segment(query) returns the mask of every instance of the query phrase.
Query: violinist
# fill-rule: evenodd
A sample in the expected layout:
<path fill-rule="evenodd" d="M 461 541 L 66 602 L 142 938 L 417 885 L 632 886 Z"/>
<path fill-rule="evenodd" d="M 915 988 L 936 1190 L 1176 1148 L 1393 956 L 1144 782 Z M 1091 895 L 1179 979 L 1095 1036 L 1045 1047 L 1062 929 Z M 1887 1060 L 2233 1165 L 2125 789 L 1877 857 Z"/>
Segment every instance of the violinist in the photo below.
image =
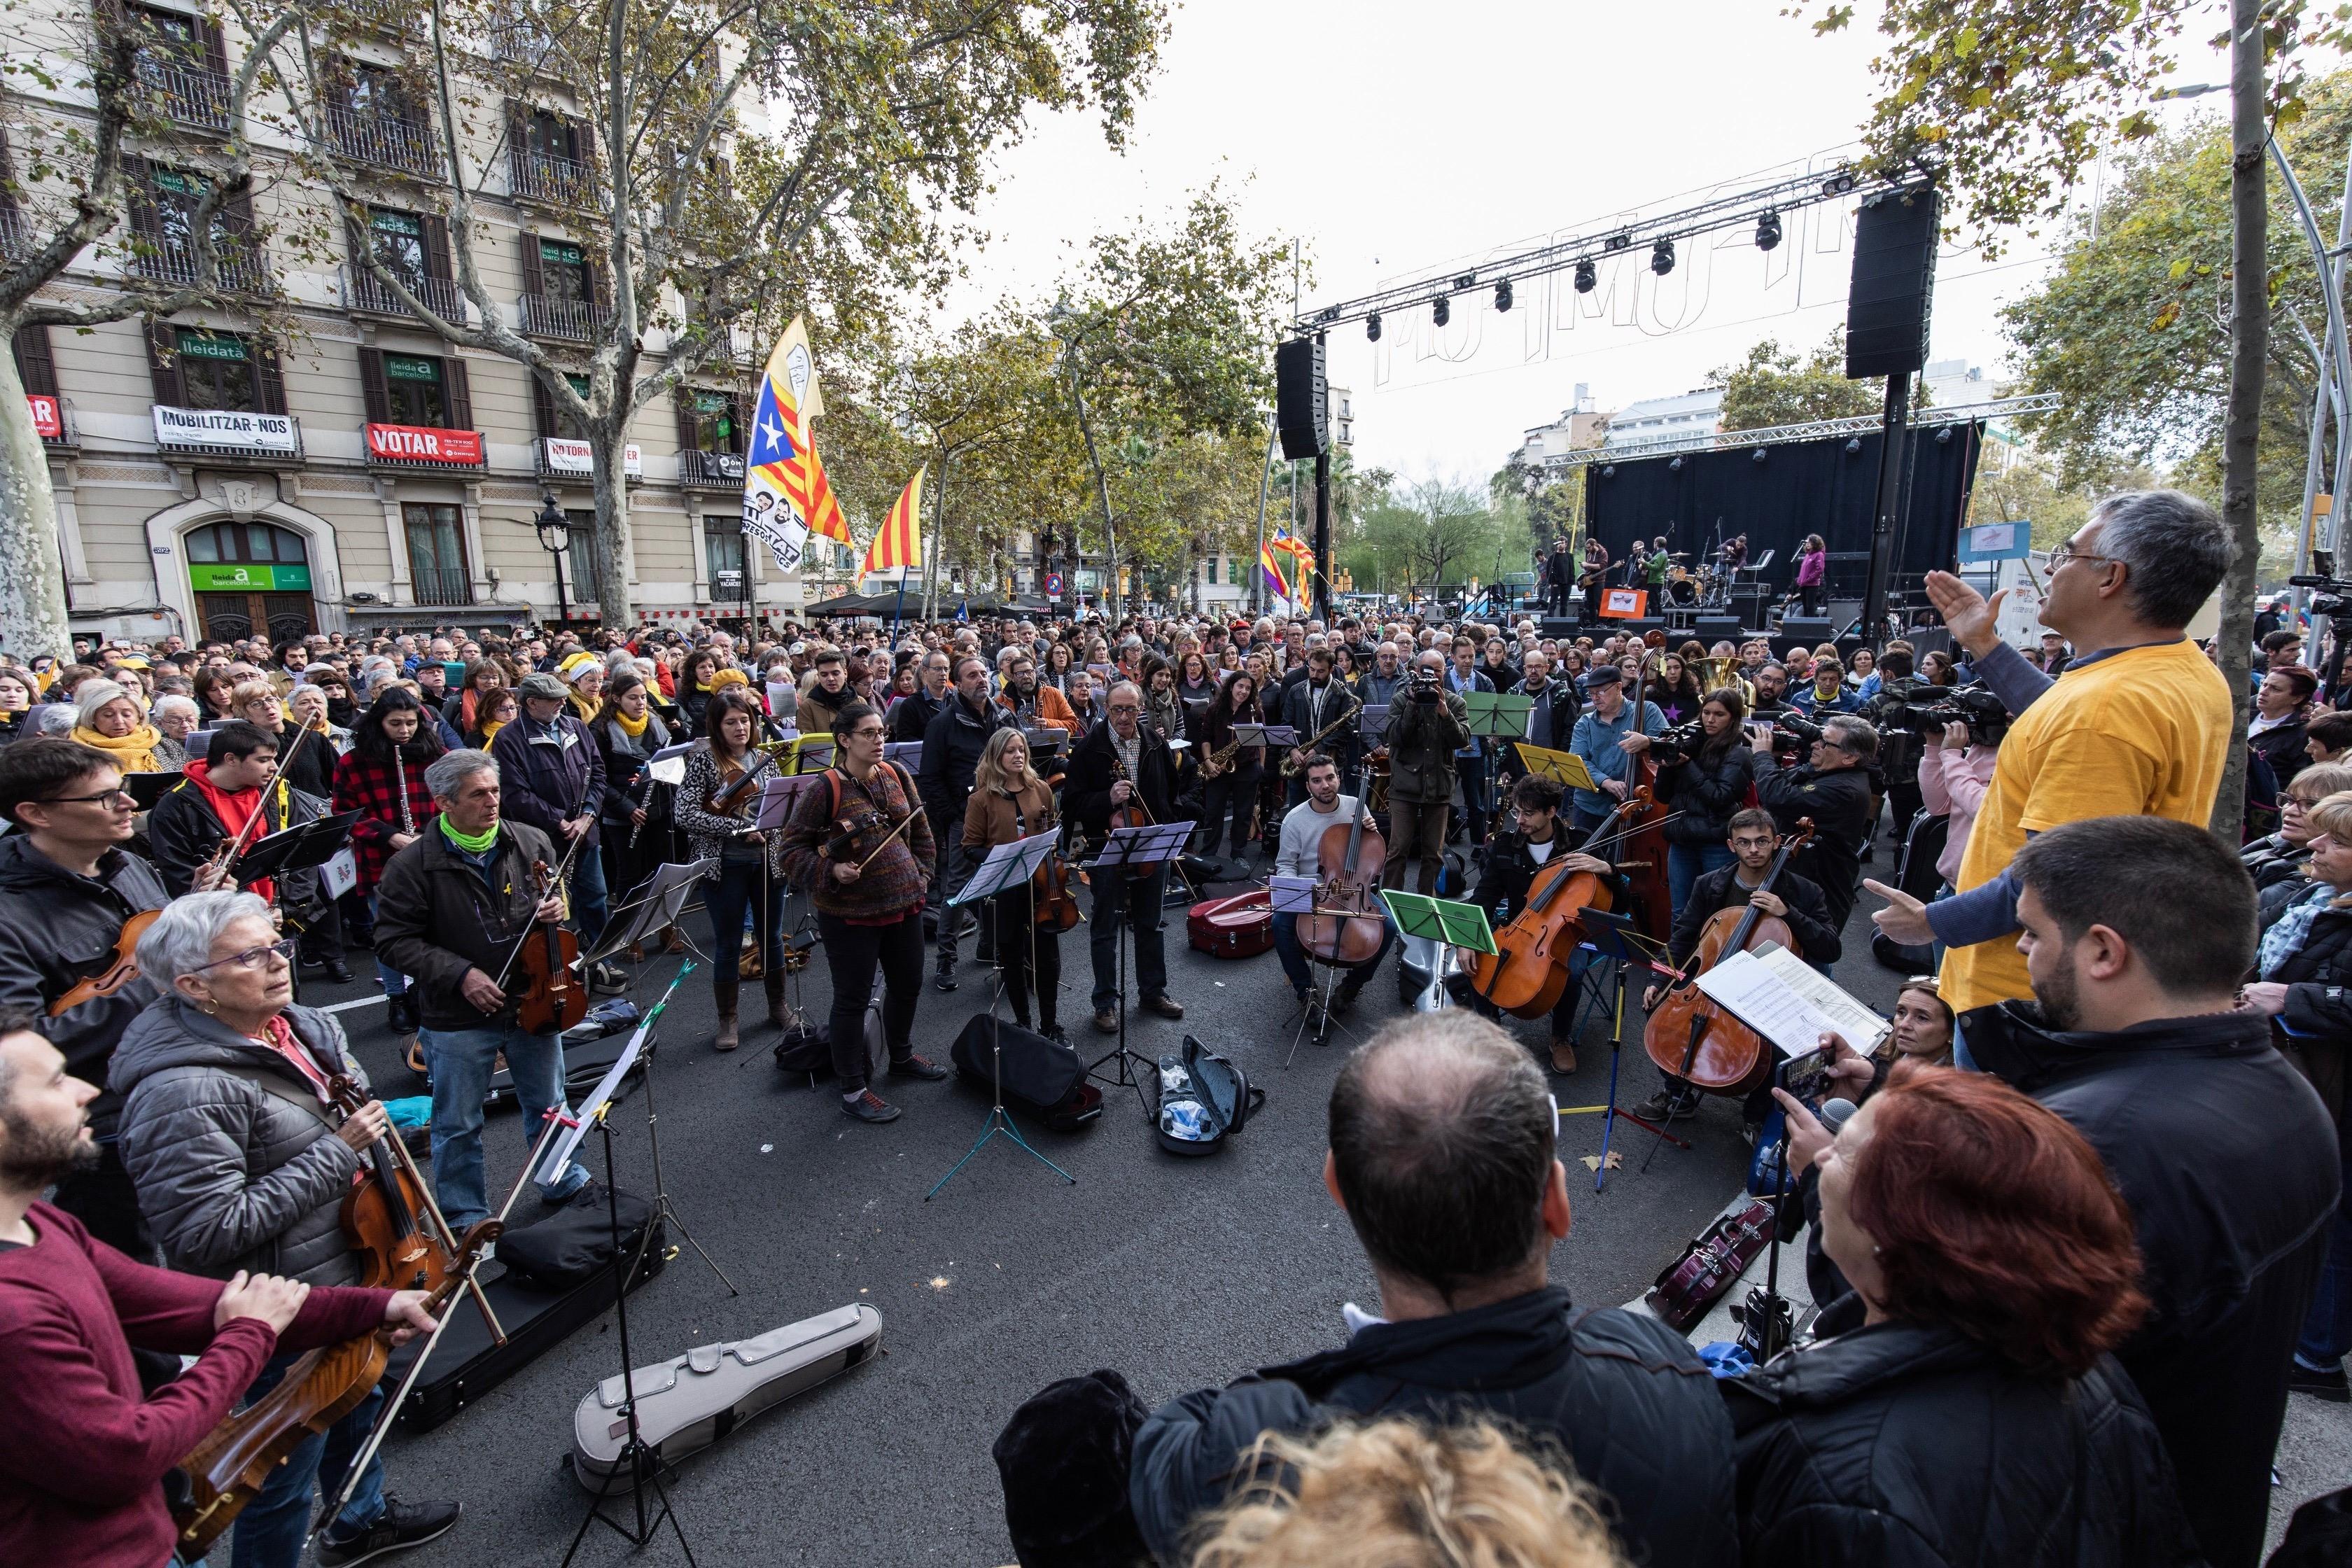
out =
<path fill-rule="evenodd" d="M 266 1271 L 316 1287 L 357 1285 L 363 1270 L 341 1225 L 341 1200 L 363 1172 L 362 1154 L 393 1131 L 383 1105 L 372 1098 L 337 1125 L 329 1085 L 339 1076 L 366 1081 L 334 1016 L 292 1004 L 291 942 L 279 941 L 264 901 L 251 894 L 215 890 L 175 900 L 139 942 L 140 967 L 162 993 L 128 1030 L 109 1070 L 108 1089 L 121 1099 L 121 1155 L 167 1267 L 216 1279 Z M 382 1407 L 379 1388 L 326 1433 L 308 1438 L 236 1518 L 234 1553 L 241 1568 L 297 1568 L 310 1529 L 313 1489 L 331 1500 Z M 339 1564 L 421 1544 L 451 1530 L 461 1511 L 456 1502 L 407 1503 L 386 1499 L 380 1456 L 322 1538 L 320 1563 Z M 255 1399 L 280 1382 L 297 1357 L 289 1351 L 270 1359 L 247 1393 Z"/>
<path fill-rule="evenodd" d="M 1303 771 L 1307 798 L 1284 816 L 1275 869 L 1281 876 L 1319 877 L 1323 874 L 1320 850 L 1327 829 L 1349 826 L 1361 807 L 1357 798 L 1341 793 L 1339 766 L 1332 757 L 1319 753 L 1310 758 Z M 1311 989 L 1310 970 L 1297 928 L 1301 916 L 1276 915 L 1272 923 L 1274 945 L 1285 973 L 1302 1007 L 1308 1004 Z M 1331 1012 L 1343 1015 L 1349 1010 L 1397 939 L 1394 927 L 1383 922 L 1381 943 L 1370 958 L 1351 966 L 1331 998 Z"/>
<path fill-rule="evenodd" d="M 1832 920 L 1823 889 L 1791 867 L 1783 870 L 1769 890 L 1761 887 L 1782 841 L 1771 813 L 1752 806 L 1732 814 L 1726 827 L 1732 863 L 1697 876 L 1674 925 L 1669 963 L 1675 970 L 1685 969 L 1695 960 L 1707 920 L 1719 911 L 1751 904 L 1766 915 L 1785 921 L 1801 949 L 1803 959 L 1825 972 L 1843 953 L 1839 925 Z M 1634 1113 L 1647 1119 L 1686 1113 L 1696 1104 L 1696 1091 L 1668 1074 L 1668 1084 Z M 1654 1009 L 1664 992 L 1664 981 L 1652 984 L 1642 997 L 1644 1010 Z"/>
<path fill-rule="evenodd" d="M 52 1016 L 50 1010 L 80 981 L 112 965 L 128 919 L 163 907 L 171 896 L 152 866 L 130 849 L 136 805 L 107 754 L 60 737 L 36 737 L 0 749 L 0 811 L 16 829 L 0 837 L 0 1007 L 32 1017 L 32 1027 L 66 1056 L 68 1072 L 102 1085 L 112 1053 L 130 1023 L 158 993 L 150 982 L 136 977 L 110 994 L 96 994 Z M 152 1250 L 115 1140 L 119 1100 L 102 1092 L 89 1110 L 96 1157 L 61 1178 L 53 1201 L 108 1245 L 143 1260 Z"/>
<path fill-rule="evenodd" d="M 1175 765 L 1166 739 L 1143 721 L 1143 693 L 1132 682 L 1113 684 L 1108 696 L 1108 716 L 1073 750 L 1066 782 L 1066 810 L 1087 838 L 1097 845 L 1108 837 L 1116 814 L 1134 810 L 1150 823 L 1175 820 Z M 1094 877 L 1090 941 L 1095 1027 L 1105 1034 L 1118 1033 L 1120 994 L 1118 973 L 1119 922 L 1124 920 L 1132 931 L 1140 1004 L 1145 1010 L 1171 1019 L 1181 1019 L 1185 1008 L 1167 994 L 1168 970 L 1160 924 L 1168 868 L 1163 861 L 1139 874 L 1121 870 Z"/>
<path fill-rule="evenodd" d="M 785 831 L 782 870 L 792 883 L 811 894 L 833 984 L 829 1032 L 845 1114 L 873 1125 L 895 1121 L 901 1112 L 867 1087 L 865 1018 L 878 967 L 886 984 L 882 1019 L 892 1077 L 936 1082 L 948 1071 L 912 1051 L 911 1029 L 920 994 L 925 868 L 939 853 L 927 814 L 919 809 L 914 782 L 901 765 L 883 760 L 887 727 L 879 712 L 862 701 L 844 703 L 835 719 L 835 763 L 824 773 L 824 784 L 802 795 Z"/>
<path fill-rule="evenodd" d="M 442 810 L 430 829 L 390 858 L 378 886 L 377 954 L 411 979 L 432 1086 L 434 1184 L 443 1213 L 459 1232 L 490 1214 L 482 1152 L 485 1096 L 497 1059 L 503 1052 L 523 1110 L 517 1133 L 527 1150 L 536 1143 L 546 1114 L 564 1105 L 564 1068 L 560 1037 L 529 1034 L 515 1022 L 522 987 L 518 951 L 523 939 L 566 916 L 562 893 L 542 889 L 539 868 L 553 868 L 562 858 L 544 832 L 501 816 L 500 769 L 489 752 L 463 749 L 445 753 L 426 767 L 425 782 Z M 569 1163 L 561 1173 L 536 1173 L 543 1204 L 599 1201 L 583 1167 Z"/>
<path fill-rule="evenodd" d="M 0 1533 L 13 1562 L 63 1568 L 161 1565 L 170 1560 L 176 1533 L 163 1490 L 164 1477 L 220 1422 L 275 1352 L 324 1348 L 394 1325 L 396 1339 L 432 1326 L 416 1292 L 308 1286 L 289 1279 L 238 1274 L 226 1283 L 145 1266 L 96 1238 L 62 1209 L 37 1200 L 49 1184 L 68 1184 L 97 1158 L 88 1116 L 98 1088 L 71 1075 L 28 1014 L 0 1011 Z M 134 1341 L 142 1351 L 195 1358 L 168 1388 L 152 1398 L 142 1393 L 134 1367 Z"/>
<path fill-rule="evenodd" d="M 737 792 L 724 813 L 715 802 L 763 762 L 754 746 L 760 721 L 759 702 L 745 687 L 727 686 L 712 695 L 706 709 L 705 735 L 687 755 L 675 808 L 676 820 L 691 839 L 693 858 L 715 865 L 704 888 L 703 904 L 712 921 L 712 986 L 718 1018 L 713 1048 L 729 1052 L 738 1047 L 741 942 L 750 911 L 772 1027 L 784 1028 L 783 872 L 782 832 L 764 833 L 751 826 L 761 788 L 756 779 Z"/>
<path fill-rule="evenodd" d="M 1483 869 L 1469 900 L 1486 910 L 1490 926 L 1498 930 L 1524 907 L 1533 879 L 1559 855 L 1570 868 L 1614 879 L 1615 868 L 1609 860 L 1571 848 L 1559 812 L 1564 795 L 1561 784 L 1543 775 L 1522 775 L 1512 792 L 1513 827 L 1497 832 L 1489 845 Z M 1579 992 L 1572 984 L 1564 993 L 1551 1014 L 1549 1049 L 1552 1070 L 1567 1076 L 1578 1070 L 1571 1026 Z M 1475 1010 L 1492 1016 L 1496 1010 L 1483 997 L 1474 997 Z"/>
<path fill-rule="evenodd" d="M 963 878 L 968 879 L 994 847 L 1054 830 L 1057 822 L 1052 789 L 1031 770 L 1028 742 L 1020 730 L 998 730 L 985 742 L 962 825 Z M 1034 981 L 1038 1031 L 1055 1041 L 1066 1038 L 1057 1023 L 1057 995 L 1061 969 L 1059 927 L 1040 923 L 1034 883 L 1003 890 L 990 901 L 998 963 L 1015 1021 L 1024 1029 L 1032 1026 L 1029 1001 Z"/>

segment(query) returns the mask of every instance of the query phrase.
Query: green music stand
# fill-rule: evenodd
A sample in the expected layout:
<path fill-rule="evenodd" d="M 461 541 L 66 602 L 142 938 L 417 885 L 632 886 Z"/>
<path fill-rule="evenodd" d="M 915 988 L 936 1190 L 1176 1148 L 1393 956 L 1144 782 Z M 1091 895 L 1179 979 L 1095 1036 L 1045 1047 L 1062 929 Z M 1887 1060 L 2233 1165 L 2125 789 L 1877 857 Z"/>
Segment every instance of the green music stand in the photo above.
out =
<path fill-rule="evenodd" d="M 1460 693 L 1465 707 L 1465 724 L 1471 735 L 1517 741 L 1526 739 L 1535 701 L 1532 697 L 1517 692 L 1481 692 L 1473 690 Z"/>
<path fill-rule="evenodd" d="M 1472 902 L 1444 900 L 1389 889 L 1380 895 L 1403 934 L 1489 954 L 1498 952 L 1484 909 Z"/>

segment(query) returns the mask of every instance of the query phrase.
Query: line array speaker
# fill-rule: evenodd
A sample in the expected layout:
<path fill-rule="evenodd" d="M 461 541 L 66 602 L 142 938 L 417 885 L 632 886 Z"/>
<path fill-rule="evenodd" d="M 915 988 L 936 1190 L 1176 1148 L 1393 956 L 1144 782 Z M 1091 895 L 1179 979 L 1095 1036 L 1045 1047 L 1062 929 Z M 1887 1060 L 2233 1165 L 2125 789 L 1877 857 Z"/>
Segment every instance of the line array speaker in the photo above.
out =
<path fill-rule="evenodd" d="M 1853 258 L 1847 320 L 1845 375 L 1853 379 L 1914 373 L 1926 364 L 1939 222 L 1939 195 L 1931 184 L 1885 191 L 1864 199 L 1857 212 Z"/>
<path fill-rule="evenodd" d="M 1276 349 L 1277 427 L 1284 457 L 1291 461 L 1316 458 L 1328 448 L 1328 390 L 1324 341 L 1319 336 L 1297 338 L 1281 342 Z"/>

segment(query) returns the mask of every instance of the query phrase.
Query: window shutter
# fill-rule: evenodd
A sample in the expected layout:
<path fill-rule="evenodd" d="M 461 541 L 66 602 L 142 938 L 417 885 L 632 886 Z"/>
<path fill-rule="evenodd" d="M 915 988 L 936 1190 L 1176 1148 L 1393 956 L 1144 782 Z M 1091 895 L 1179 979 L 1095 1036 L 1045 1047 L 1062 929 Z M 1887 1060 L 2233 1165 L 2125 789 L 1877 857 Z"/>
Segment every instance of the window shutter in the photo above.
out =
<path fill-rule="evenodd" d="M 259 338 L 249 338 L 247 342 L 254 357 L 257 412 L 279 415 L 288 413 L 281 361 L 276 345 Z"/>
<path fill-rule="evenodd" d="M 12 346 L 17 372 L 24 389 L 28 395 L 59 396 L 47 329 L 45 325 L 28 325 L 18 328 L 15 334 Z"/>
<path fill-rule="evenodd" d="M 366 417 L 369 423 L 390 423 L 388 390 L 381 349 L 363 346 L 358 350 Z"/>
<path fill-rule="evenodd" d="M 530 376 L 536 431 L 541 438 L 555 437 L 560 433 L 551 395 L 536 374 Z"/>
<path fill-rule="evenodd" d="M 530 146 L 527 113 L 520 100 L 508 99 L 505 105 L 509 154 L 519 159 L 530 152 Z"/>
<path fill-rule="evenodd" d="M 451 428 L 462 430 L 473 429 L 474 418 L 470 399 L 468 369 L 465 361 L 452 353 L 442 359 L 444 395 Z"/>
<path fill-rule="evenodd" d="M 173 328 L 163 322 L 150 321 L 148 331 L 151 357 L 151 374 L 156 404 L 166 406 L 184 406 L 185 401 Z"/>
<path fill-rule="evenodd" d="M 695 393 L 691 387 L 680 387 L 676 395 L 676 407 L 679 449 L 682 453 L 698 447 L 698 423 L 694 410 Z"/>
<path fill-rule="evenodd" d="M 567 121 L 571 133 L 570 137 L 573 157 L 583 165 L 593 165 L 596 157 L 596 139 L 593 118 L 584 118 L 577 121 Z"/>
<path fill-rule="evenodd" d="M 125 155 L 121 160 L 122 179 L 134 237 L 149 246 L 159 246 L 161 241 L 160 215 L 153 186 L 152 167 L 145 159 L 133 155 Z"/>
<path fill-rule="evenodd" d="M 257 290 L 262 287 L 263 255 L 252 203 L 250 188 L 231 197 L 223 206 L 226 242 L 219 259 L 224 272 L 223 284 L 232 289 L 239 288 L 240 280 L 228 275 L 240 268 L 246 274 L 241 286 Z"/>
<path fill-rule="evenodd" d="M 541 237 L 532 231 L 521 231 L 520 236 L 523 290 L 527 296 L 543 298 L 546 292 L 541 251 Z"/>
<path fill-rule="evenodd" d="M 216 22 L 200 19 L 199 24 L 207 68 L 216 76 L 226 78 L 229 75 L 222 30 Z"/>
<path fill-rule="evenodd" d="M 427 277 L 443 281 L 454 281 L 447 219 L 438 215 L 424 215 L 422 220 L 425 269 Z"/>

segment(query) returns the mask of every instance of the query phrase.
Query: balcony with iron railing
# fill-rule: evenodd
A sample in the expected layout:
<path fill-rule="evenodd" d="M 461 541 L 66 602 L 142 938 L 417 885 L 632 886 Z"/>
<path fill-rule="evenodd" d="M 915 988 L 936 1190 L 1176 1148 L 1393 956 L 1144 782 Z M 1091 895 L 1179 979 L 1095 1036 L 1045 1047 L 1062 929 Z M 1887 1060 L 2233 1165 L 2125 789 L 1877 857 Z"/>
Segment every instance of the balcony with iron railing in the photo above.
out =
<path fill-rule="evenodd" d="M 344 269 L 345 307 L 352 312 L 408 320 L 412 314 L 396 294 L 373 273 L 356 266 L 347 265 Z M 466 321 L 464 300 L 453 280 L 427 277 L 404 279 L 404 284 L 419 301 L 445 321 L 461 324 Z"/>
<path fill-rule="evenodd" d="M 160 106 L 177 123 L 194 129 L 218 132 L 228 131 L 232 85 L 226 76 L 207 67 L 144 53 L 136 64 L 137 77 Z"/>
<path fill-rule="evenodd" d="M 14 259 L 28 254 L 36 243 L 34 237 L 21 212 L 12 205 L 0 206 L 0 258 Z"/>
<path fill-rule="evenodd" d="M 166 237 L 163 242 L 140 244 L 131 257 L 132 272 L 145 279 L 190 286 L 199 282 L 199 268 L 193 248 Z M 257 248 L 229 238 L 216 246 L 217 277 L 220 288 L 234 293 L 258 294 L 269 291 L 268 263 Z"/>
<path fill-rule="evenodd" d="M 560 66 L 562 57 L 554 41 L 554 35 L 538 21 L 528 18 L 515 18 L 492 27 L 490 35 L 491 51 L 496 60 L 543 72 Z"/>
<path fill-rule="evenodd" d="M 461 606 L 473 605 L 473 585 L 466 570 L 455 567 L 425 567 L 413 565 L 411 572 L 412 595 L 415 605 L 436 606 Z"/>
<path fill-rule="evenodd" d="M 380 169 L 392 170 L 435 181 L 443 175 L 437 140 L 432 127 L 376 112 L 329 106 L 323 112 L 324 144 L 337 155 Z"/>
<path fill-rule="evenodd" d="M 594 191 L 592 165 L 581 160 L 510 146 L 509 155 L 511 188 L 516 199 L 570 208 L 585 208 L 591 205 Z"/>
<path fill-rule="evenodd" d="M 586 342 L 607 317 L 608 310 L 600 303 L 551 296 L 527 294 L 518 298 L 518 327 L 524 335 Z"/>
<path fill-rule="evenodd" d="M 691 449 L 678 453 L 678 483 L 682 489 L 730 491 L 740 489 L 744 480 L 744 460 L 740 455 L 727 453 L 711 453 Z"/>

